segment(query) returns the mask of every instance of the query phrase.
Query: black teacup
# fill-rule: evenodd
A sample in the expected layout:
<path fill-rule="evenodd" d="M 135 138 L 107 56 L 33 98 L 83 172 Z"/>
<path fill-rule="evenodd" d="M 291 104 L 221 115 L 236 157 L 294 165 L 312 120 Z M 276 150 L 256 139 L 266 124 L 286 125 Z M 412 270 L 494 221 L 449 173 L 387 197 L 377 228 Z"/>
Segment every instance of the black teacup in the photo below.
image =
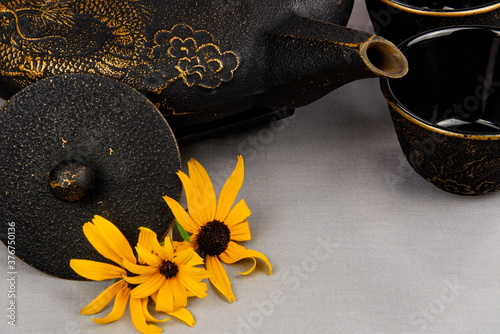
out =
<path fill-rule="evenodd" d="M 402 148 L 410 164 L 420 175 L 440 188 L 453 193 L 467 195 L 474 195 L 492 192 L 500 189 L 500 28 L 477 26 L 464 26 L 439 29 L 420 34 L 398 46 L 409 61 L 409 73 L 401 79 L 382 79 L 381 86 L 385 97 L 389 104 L 396 132 Z"/>
<path fill-rule="evenodd" d="M 397 44 L 419 33 L 441 27 L 459 25 L 477 25 L 500 26 L 500 5 L 499 1 L 486 0 L 365 0 L 369 15 L 376 33 L 384 37 Z"/>

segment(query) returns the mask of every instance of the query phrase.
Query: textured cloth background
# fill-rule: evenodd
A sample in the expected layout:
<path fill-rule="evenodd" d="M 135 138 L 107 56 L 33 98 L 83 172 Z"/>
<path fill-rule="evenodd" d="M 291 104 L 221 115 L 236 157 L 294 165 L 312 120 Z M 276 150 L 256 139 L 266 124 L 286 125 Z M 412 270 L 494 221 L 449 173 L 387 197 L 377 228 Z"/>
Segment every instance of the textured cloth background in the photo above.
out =
<path fill-rule="evenodd" d="M 500 193 L 479 197 L 461 197 L 443 192 L 422 179 L 409 167 L 400 149 L 376 78 L 348 84 L 309 106 L 296 110 L 295 116 L 272 124 L 192 144 L 181 149 L 184 162 L 192 157 L 200 161 L 213 176 L 218 189 L 236 163 L 236 155 L 243 154 L 246 164 L 246 179 L 239 197 L 246 200 L 253 213 L 250 221 L 254 239 L 244 245 L 265 253 L 274 265 L 275 275 L 267 276 L 263 265 L 248 277 L 239 277 L 236 272 L 246 268 L 250 261 L 227 267 L 238 300 L 230 305 L 211 288 L 205 300 L 192 300 L 188 306 L 198 322 L 193 329 L 174 319 L 160 326 L 168 333 L 338 333 L 342 334 L 373 333 L 395 334 L 407 333 L 500 334 Z M 102 326 L 93 323 L 90 316 L 79 315 L 78 311 L 110 284 L 103 282 L 72 282 L 48 276 L 22 263 L 18 263 L 16 327 L 7 326 L 8 300 L 7 250 L 0 246 L 0 333 L 135 333 L 127 312 L 121 321 Z M 372 29 L 363 2 L 358 0 L 349 26 L 365 30 Z"/>

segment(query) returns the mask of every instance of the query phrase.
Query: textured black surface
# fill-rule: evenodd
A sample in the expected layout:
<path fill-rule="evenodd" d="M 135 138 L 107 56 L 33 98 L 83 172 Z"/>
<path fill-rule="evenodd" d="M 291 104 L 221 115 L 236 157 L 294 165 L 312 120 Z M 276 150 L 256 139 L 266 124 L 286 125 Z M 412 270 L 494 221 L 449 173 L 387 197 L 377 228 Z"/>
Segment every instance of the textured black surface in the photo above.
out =
<path fill-rule="evenodd" d="M 63 278 L 80 279 L 69 267 L 69 259 L 76 258 L 103 260 L 82 234 L 82 225 L 97 214 L 109 219 L 119 227 L 133 245 L 137 242 L 138 227 L 146 225 L 161 235 L 168 229 L 173 217 L 162 198 L 163 194 L 179 199 L 181 191 L 180 183 L 175 172 L 181 168 L 178 148 L 169 126 L 157 109 L 143 96 L 128 86 L 108 78 L 84 74 L 71 74 L 52 77 L 38 82 L 24 89 L 9 100 L 0 111 L 0 154 L 2 158 L 0 166 L 0 234 L 2 241 L 6 243 L 9 223 L 15 222 L 15 248 L 16 256 L 43 272 Z M 94 169 L 96 180 L 95 190 L 77 202 L 68 203 L 56 198 L 50 190 L 48 176 L 54 166 L 67 160 L 80 162 Z"/>
<path fill-rule="evenodd" d="M 264 115 L 296 108 L 316 100 L 344 83 L 374 75 L 353 58 L 358 49 L 355 45 L 371 36 L 367 34 L 356 35 L 346 27 L 355 0 L 283 0 L 275 1 L 253 0 L 160 1 L 156 0 L 78 0 L 42 3 L 22 0 L 4 2 L 5 8 L 0 8 L 0 64 L 0 96 L 7 98 L 20 89 L 40 79 L 63 73 L 95 73 L 116 79 L 128 84 L 144 94 L 161 110 L 177 135 L 190 138 L 211 133 L 215 129 L 228 129 L 234 122 L 239 125 L 259 119 Z"/>

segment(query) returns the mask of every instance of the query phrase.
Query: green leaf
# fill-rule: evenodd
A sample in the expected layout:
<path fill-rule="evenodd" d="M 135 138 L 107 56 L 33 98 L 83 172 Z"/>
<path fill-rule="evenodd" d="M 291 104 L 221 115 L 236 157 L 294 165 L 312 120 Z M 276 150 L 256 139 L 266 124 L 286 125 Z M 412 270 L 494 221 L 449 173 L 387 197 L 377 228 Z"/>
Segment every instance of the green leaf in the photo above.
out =
<path fill-rule="evenodd" d="M 178 229 L 181 236 L 185 241 L 190 242 L 190 236 L 189 234 L 182 226 L 177 220 L 175 220 L 177 228 Z"/>

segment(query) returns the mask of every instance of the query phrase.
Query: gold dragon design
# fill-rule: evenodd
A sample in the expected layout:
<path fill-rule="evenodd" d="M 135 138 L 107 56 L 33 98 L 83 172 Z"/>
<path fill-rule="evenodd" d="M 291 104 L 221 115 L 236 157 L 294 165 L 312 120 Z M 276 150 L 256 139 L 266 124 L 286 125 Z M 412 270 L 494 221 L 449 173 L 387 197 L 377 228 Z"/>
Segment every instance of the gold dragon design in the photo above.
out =
<path fill-rule="evenodd" d="M 41 78 L 64 73 L 95 73 L 116 79 L 133 86 L 141 91 L 160 94 L 174 82 L 181 81 L 188 87 L 197 86 L 208 89 L 218 88 L 222 83 L 232 80 L 234 72 L 240 65 L 239 59 L 234 52 L 221 50 L 210 33 L 204 30 L 196 30 L 185 24 L 173 24 L 171 28 L 157 31 L 147 36 L 147 26 L 151 19 L 151 11 L 139 0 L 70 0 L 66 1 L 44 0 L 11 0 L 0 3 L 0 76 L 5 83 L 12 87 L 11 91 L 16 91 Z"/>

